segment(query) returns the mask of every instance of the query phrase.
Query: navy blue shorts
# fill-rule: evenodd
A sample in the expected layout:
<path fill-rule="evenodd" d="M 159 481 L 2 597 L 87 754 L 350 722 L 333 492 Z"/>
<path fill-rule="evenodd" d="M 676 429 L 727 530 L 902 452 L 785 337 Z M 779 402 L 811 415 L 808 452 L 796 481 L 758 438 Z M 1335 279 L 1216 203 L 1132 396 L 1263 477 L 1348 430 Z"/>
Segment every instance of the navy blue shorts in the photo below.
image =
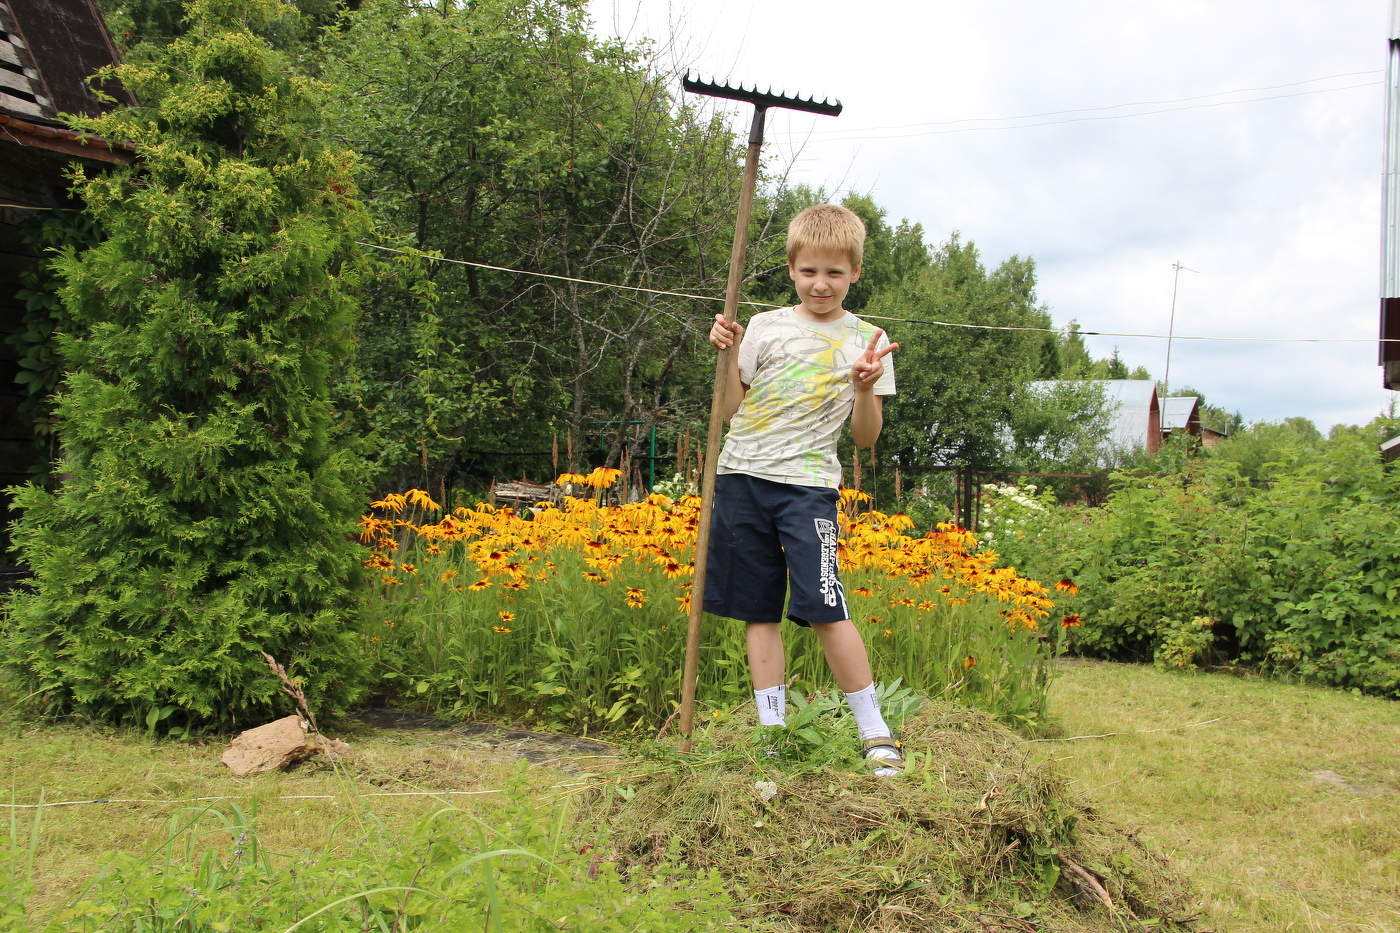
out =
<path fill-rule="evenodd" d="M 740 473 L 717 475 L 704 596 L 704 611 L 728 618 L 757 623 L 780 623 L 787 595 L 787 617 L 800 625 L 835 622 L 850 618 L 838 573 L 837 548 L 839 529 L 837 517 L 838 493 L 836 489 L 779 483 Z"/>

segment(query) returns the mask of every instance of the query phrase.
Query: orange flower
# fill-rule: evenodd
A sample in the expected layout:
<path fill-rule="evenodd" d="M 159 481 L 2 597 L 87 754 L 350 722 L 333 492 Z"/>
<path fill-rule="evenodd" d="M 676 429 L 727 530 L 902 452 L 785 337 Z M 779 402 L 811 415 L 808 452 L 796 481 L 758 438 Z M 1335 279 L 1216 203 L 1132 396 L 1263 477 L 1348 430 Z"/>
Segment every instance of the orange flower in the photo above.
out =
<path fill-rule="evenodd" d="M 1055 589 L 1067 593 L 1072 596 L 1078 594 L 1079 589 L 1074 582 L 1067 578 L 1063 578 L 1053 586 Z"/>
<path fill-rule="evenodd" d="M 963 665 L 965 669 L 969 669 L 974 666 L 977 662 L 976 658 L 972 656 L 967 656 L 964 661 Z"/>
<path fill-rule="evenodd" d="M 873 592 L 870 588 L 863 587 L 858 587 L 852 590 L 853 593 L 864 597 L 868 597 L 873 596 Z"/>
<path fill-rule="evenodd" d="M 1077 614 L 1067 614 L 1062 617 L 1061 624 L 1062 628 L 1067 629 L 1081 626 L 1082 622 L 1081 616 Z"/>
<path fill-rule="evenodd" d="M 471 591 L 478 591 L 483 590 L 491 586 L 489 579 L 481 579 L 470 585 L 467 589 Z"/>

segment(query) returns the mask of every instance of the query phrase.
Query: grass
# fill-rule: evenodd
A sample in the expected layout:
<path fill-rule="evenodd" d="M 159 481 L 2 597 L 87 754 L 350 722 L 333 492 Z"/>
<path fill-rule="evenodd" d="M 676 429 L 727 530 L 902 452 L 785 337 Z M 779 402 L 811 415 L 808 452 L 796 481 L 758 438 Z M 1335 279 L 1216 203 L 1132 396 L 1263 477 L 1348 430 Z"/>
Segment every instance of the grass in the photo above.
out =
<path fill-rule="evenodd" d="M 1038 753 L 1053 762 L 1103 814 L 1140 830 L 1142 839 L 1188 874 L 1204 897 L 1207 918 L 1223 933 L 1254 931 L 1277 933 L 1392 933 L 1399 930 L 1400 880 L 1400 703 L 1337 691 L 1224 674 L 1166 673 L 1149 667 L 1073 661 L 1063 665 L 1051 690 L 1051 708 L 1066 736 L 1127 733 L 1110 737 L 1035 743 Z"/>
<path fill-rule="evenodd" d="M 284 853 L 353 850 L 366 824 L 402 832 L 447 803 L 491 820 L 504 795 L 490 792 L 506 788 L 517 776 L 519 760 L 480 744 L 441 747 L 442 735 L 381 731 L 344 734 L 354 749 L 354 761 L 342 769 L 312 762 L 290 771 L 238 779 L 218 760 L 225 741 L 159 742 L 133 732 L 59 724 L 27 724 L 13 719 L 5 723 L 0 745 L 0 769 L 6 801 L 59 803 L 100 799 L 114 802 L 47 807 L 43 811 L 29 908 L 32 918 L 48 919 L 95 875 L 110 852 L 150 853 L 154 864 L 176 817 L 188 820 L 193 808 L 228 809 L 226 801 L 196 802 L 189 798 L 228 797 L 256 820 L 260 844 L 268 851 Z M 555 785 L 579 783 L 587 776 L 553 768 L 537 768 L 525 776 L 544 796 L 569 790 Z M 217 819 L 209 819 L 195 843 L 217 849 L 228 837 Z M 359 796 L 405 791 L 472 791 L 471 795 Z M 35 811 L 20 810 L 20 826 L 26 832 Z M 579 766 L 598 767 L 597 760 L 579 759 Z"/>
<path fill-rule="evenodd" d="M 1400 775 L 1394 764 L 1400 743 L 1400 705 L 1330 690 L 1217 674 L 1170 674 L 1139 666 L 1075 662 L 1062 667 L 1052 689 L 1052 711 L 1060 720 L 1060 738 L 1115 732 L 1111 737 L 1025 744 L 980 718 L 964 728 L 947 705 L 914 737 L 916 753 L 963 762 L 967 786 L 930 787 L 937 795 L 886 801 L 891 809 L 991 813 L 1007 839 L 1033 840 L 1046 789 L 1068 781 L 1078 801 L 1111 823 L 1136 831 L 1148 851 L 1167 856 L 1205 901 L 1204 930 L 1282 933 L 1395 933 L 1400 891 Z M 0 794 L 22 802 L 136 798 L 155 802 L 83 805 L 45 809 L 34 872 L 33 916 L 49 918 L 83 886 L 110 852 L 149 853 L 167 837 L 171 820 L 191 797 L 231 796 L 256 819 L 260 844 L 276 853 L 349 849 L 366 836 L 355 827 L 376 822 L 405 832 L 446 799 L 491 823 L 509 804 L 499 795 L 363 798 L 360 794 L 406 790 L 493 791 L 507 787 L 520 768 L 514 757 L 446 732 L 367 730 L 346 735 L 358 757 L 342 772 L 318 764 L 248 779 L 235 778 L 217 761 L 223 742 L 156 742 L 136 733 L 0 717 Z M 838 838 L 822 808 L 789 789 L 817 779 L 820 799 L 833 780 L 809 773 L 781 781 L 785 803 L 772 816 L 796 813 L 840 847 L 922 845 L 882 815 L 874 798 L 839 796 L 840 809 L 890 824 L 867 841 Z M 615 763 L 582 757 L 528 770 L 541 802 L 572 793 L 582 770 L 606 773 Z M 958 844 L 1001 874 L 990 886 L 1003 893 L 1015 887 L 1043 907 L 1028 873 L 969 835 Z M 978 916 L 953 885 L 938 891 L 953 900 L 919 903 L 913 887 L 891 905 L 969 922 Z M 736 766 L 733 778 L 696 768 L 693 781 L 754 807 L 753 775 Z M 635 797 L 624 801 L 622 790 L 604 809 L 642 806 L 657 793 L 679 793 L 675 786 L 650 788 L 634 781 Z M 921 878 L 935 868 L 962 875 L 940 848 L 927 852 Z M 1045 765 L 1027 782 L 1001 766 L 1020 768 L 1027 751 Z M 867 884 L 872 892 L 894 878 L 837 873 L 842 884 Z M 755 811 L 769 837 L 802 830 Z M 225 845 L 228 833 L 209 819 L 201 843 Z M 647 850 L 618 822 L 616 844 Z M 960 745 L 984 731 L 996 744 Z M 287 800 L 283 796 L 322 794 L 333 799 Z M 1079 848 L 1080 865 L 1102 860 Z M 588 810 L 587 791 L 572 800 Z M 1097 844 L 1081 830 L 1078 845 Z M 695 819 L 677 808 L 675 819 Z M 23 833 L 31 812 L 21 811 Z"/>

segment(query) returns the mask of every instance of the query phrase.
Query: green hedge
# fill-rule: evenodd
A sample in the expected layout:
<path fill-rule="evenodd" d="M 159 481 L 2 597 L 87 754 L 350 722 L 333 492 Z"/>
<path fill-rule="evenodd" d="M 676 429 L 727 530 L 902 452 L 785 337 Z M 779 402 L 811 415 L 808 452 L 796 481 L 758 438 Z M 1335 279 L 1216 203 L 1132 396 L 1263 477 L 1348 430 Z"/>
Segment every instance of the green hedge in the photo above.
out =
<path fill-rule="evenodd" d="M 1371 432 L 1345 431 L 1315 447 L 1281 452 L 1265 481 L 1250 481 L 1226 453 L 1189 458 L 1167 475 L 1115 475 L 1112 492 L 1103 508 L 1029 508 L 1004 493 L 989 493 L 983 532 L 991 531 L 991 545 L 1023 573 L 1049 581 L 1067 577 L 1081 589 L 1071 608 L 1084 622 L 1069 633 L 1072 651 L 1092 656 L 1181 666 L 1198 662 L 1233 662 L 1301 679 L 1393 697 L 1400 695 L 1400 471 L 1380 463 Z"/>

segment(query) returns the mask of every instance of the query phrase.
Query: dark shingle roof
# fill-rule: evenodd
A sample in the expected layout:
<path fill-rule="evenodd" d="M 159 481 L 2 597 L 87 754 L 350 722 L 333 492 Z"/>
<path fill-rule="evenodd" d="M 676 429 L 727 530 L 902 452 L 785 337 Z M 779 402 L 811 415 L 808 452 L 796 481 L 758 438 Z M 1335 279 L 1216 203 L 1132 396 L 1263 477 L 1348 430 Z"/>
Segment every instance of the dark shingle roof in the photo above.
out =
<path fill-rule="evenodd" d="M 0 111 L 27 121 L 57 125 L 59 113 L 95 114 L 111 106 L 98 100 L 87 80 L 97 69 L 115 62 L 118 56 L 102 19 L 91 0 L 0 0 Z M 121 99 L 125 94 L 113 85 L 106 90 Z"/>

